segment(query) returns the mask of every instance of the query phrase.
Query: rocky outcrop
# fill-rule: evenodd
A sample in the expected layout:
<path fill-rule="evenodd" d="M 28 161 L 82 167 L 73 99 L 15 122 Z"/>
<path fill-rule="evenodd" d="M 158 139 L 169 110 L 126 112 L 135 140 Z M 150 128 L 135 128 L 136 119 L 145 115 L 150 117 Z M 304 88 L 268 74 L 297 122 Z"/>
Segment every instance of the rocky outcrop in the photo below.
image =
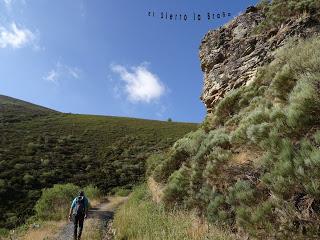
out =
<path fill-rule="evenodd" d="M 320 25 L 317 19 L 308 15 L 290 19 L 284 23 L 279 27 L 260 34 L 254 34 L 255 27 L 265 19 L 264 14 L 255 7 L 249 7 L 245 13 L 237 17 L 227 24 L 219 29 L 209 31 L 203 38 L 200 48 L 200 53 L 201 67 L 204 74 L 204 87 L 201 99 L 205 104 L 208 112 L 212 111 L 215 105 L 226 93 L 243 85 L 248 84 L 254 80 L 258 68 L 263 65 L 273 60 L 275 50 L 283 46 L 288 39 L 295 36 L 305 38 L 310 36 L 317 32 L 320 32 Z"/>

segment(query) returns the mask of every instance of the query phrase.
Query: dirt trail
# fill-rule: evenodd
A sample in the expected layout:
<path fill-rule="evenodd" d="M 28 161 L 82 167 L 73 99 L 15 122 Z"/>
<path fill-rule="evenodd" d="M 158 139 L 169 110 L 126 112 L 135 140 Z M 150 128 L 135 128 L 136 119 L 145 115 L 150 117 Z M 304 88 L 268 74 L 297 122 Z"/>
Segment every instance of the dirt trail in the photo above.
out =
<path fill-rule="evenodd" d="M 98 219 L 100 222 L 101 227 L 105 227 L 109 220 L 113 219 L 113 217 L 115 209 L 127 200 L 127 197 L 110 197 L 103 199 L 102 203 L 101 203 L 95 207 L 91 208 L 88 213 L 88 219 Z M 69 221 L 62 229 L 55 239 L 58 240 L 73 240 L 73 223 Z M 84 225 L 86 224 L 86 220 L 85 219 Z"/>

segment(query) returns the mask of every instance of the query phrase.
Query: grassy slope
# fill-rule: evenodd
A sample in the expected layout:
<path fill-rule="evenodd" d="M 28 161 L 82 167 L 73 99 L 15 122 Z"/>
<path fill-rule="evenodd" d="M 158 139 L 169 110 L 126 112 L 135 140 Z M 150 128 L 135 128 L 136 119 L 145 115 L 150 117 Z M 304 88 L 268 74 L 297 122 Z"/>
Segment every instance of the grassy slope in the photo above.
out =
<path fill-rule="evenodd" d="M 274 61 L 260 70 L 256 79 L 253 83 L 231 92 L 215 107 L 215 111 L 207 117 L 201 128 L 177 141 L 169 151 L 149 157 L 147 172 L 165 185 L 163 200 L 166 206 L 173 207 L 177 206 L 195 209 L 212 223 L 229 226 L 243 237 L 249 236 L 259 239 L 319 239 L 320 167 L 320 57 L 320 36 L 310 39 L 290 43 L 283 49 L 278 52 Z"/>
<path fill-rule="evenodd" d="M 93 183 L 106 192 L 117 186 L 130 186 L 143 179 L 144 169 L 144 161 L 149 154 L 162 150 L 171 145 L 174 141 L 188 132 L 196 128 L 196 124 L 188 123 L 175 123 L 127 118 L 85 115 L 65 114 L 4 96 L 0 96 L 0 142 L 0 197 L 1 201 L 0 210 L 0 227 L 12 227 L 23 222 L 25 218 L 33 213 L 32 208 L 35 202 L 39 198 L 42 188 L 49 187 L 56 183 L 70 182 L 81 186 Z"/>

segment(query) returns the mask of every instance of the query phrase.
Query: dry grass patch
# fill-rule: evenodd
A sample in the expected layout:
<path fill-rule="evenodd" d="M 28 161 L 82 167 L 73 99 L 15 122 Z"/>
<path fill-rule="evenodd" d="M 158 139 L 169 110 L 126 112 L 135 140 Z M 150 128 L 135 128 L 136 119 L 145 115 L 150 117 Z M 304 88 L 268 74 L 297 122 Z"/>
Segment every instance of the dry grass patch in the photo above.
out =
<path fill-rule="evenodd" d="M 102 224 L 101 220 L 97 219 L 87 219 L 84 224 L 84 226 L 82 238 L 84 240 L 101 240 L 103 236 L 103 231 Z"/>
<path fill-rule="evenodd" d="M 249 147 L 247 145 L 245 149 L 238 149 L 240 150 L 236 153 L 232 155 L 231 160 L 230 162 L 235 164 L 239 164 L 239 165 L 248 163 L 252 162 L 254 163 L 260 158 L 263 153 L 262 151 L 257 148 Z"/>
<path fill-rule="evenodd" d="M 30 227 L 24 235 L 20 237 L 18 237 L 15 239 L 22 240 L 45 240 L 43 239 L 49 240 L 54 239 L 54 237 L 66 223 L 65 221 L 49 221 L 41 224 L 39 228 L 36 228 Z"/>
<path fill-rule="evenodd" d="M 160 203 L 162 199 L 163 195 L 163 191 L 165 187 L 161 185 L 161 184 L 157 182 L 151 177 L 148 180 L 148 187 L 152 196 L 153 201 L 157 203 Z"/>

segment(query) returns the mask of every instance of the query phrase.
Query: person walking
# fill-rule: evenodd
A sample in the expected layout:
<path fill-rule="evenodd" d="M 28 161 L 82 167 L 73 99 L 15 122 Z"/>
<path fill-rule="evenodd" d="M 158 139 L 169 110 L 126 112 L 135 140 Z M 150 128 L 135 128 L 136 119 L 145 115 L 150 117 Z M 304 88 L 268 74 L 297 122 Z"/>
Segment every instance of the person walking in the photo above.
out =
<path fill-rule="evenodd" d="M 87 216 L 89 204 L 89 202 L 85 195 L 83 191 L 80 191 L 79 194 L 72 202 L 69 213 L 69 220 L 74 222 L 74 240 L 80 240 L 82 232 L 84 220 Z M 79 226 L 79 232 L 78 230 L 77 232 L 78 228 Z"/>

